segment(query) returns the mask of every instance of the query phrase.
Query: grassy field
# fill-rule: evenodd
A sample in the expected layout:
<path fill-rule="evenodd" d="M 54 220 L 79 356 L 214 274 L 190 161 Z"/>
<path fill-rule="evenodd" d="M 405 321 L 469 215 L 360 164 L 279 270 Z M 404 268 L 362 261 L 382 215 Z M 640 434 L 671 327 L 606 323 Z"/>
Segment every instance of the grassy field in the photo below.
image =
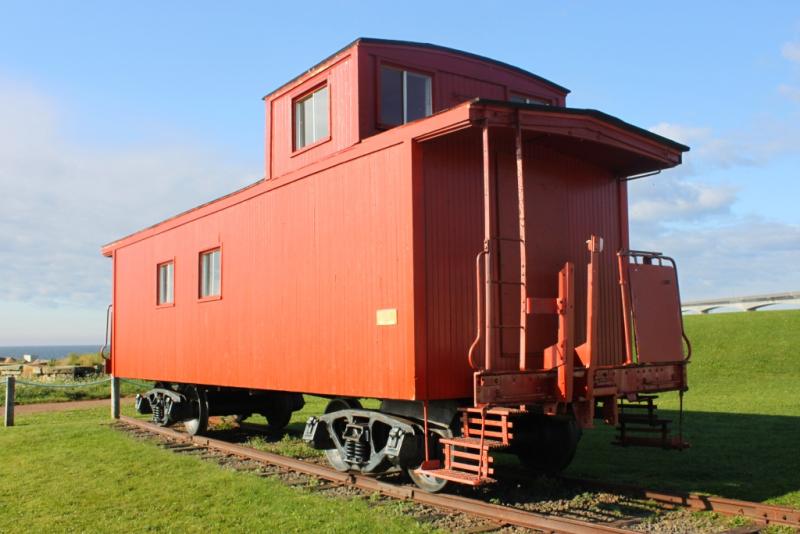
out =
<path fill-rule="evenodd" d="M 0 486 L 0 532 L 208 532 L 211 524 L 213 532 L 427 532 L 424 527 L 403 514 L 404 502 L 388 502 L 375 506 L 368 500 L 333 499 L 285 485 L 278 480 L 232 471 L 196 457 L 177 454 L 134 439 L 110 427 L 106 409 L 22 416 L 14 428 L 0 430 L 0 477 L 7 482 Z"/>
<path fill-rule="evenodd" d="M 766 501 L 800 507 L 800 310 L 686 316 L 685 323 L 695 351 L 689 369 L 689 392 L 685 395 L 684 436 L 693 446 L 683 452 L 638 448 L 621 448 L 610 445 L 615 429 L 605 427 L 585 432 L 576 459 L 568 471 L 570 475 L 632 483 L 668 489 L 706 492 L 744 500 Z M 678 395 L 665 395 L 659 405 L 663 415 L 677 419 Z"/>
<path fill-rule="evenodd" d="M 16 428 L 0 430 L 0 477 L 9 482 L 0 488 L 0 532 L 120 531 L 206 531 L 211 523 L 217 531 L 308 531 L 344 532 L 377 529 L 387 532 L 417 532 L 426 529 L 402 514 L 402 502 L 371 507 L 370 501 L 330 499 L 271 480 L 232 472 L 194 457 L 178 455 L 136 440 L 108 427 L 107 409 L 20 416 Z M 636 484 L 665 489 L 706 492 L 730 497 L 800 506 L 800 311 L 764 312 L 686 317 L 687 329 L 696 350 L 689 370 L 690 391 L 685 398 L 684 434 L 693 447 L 683 452 L 611 446 L 614 429 L 603 427 L 585 432 L 575 461 L 568 471 L 569 475 Z M 286 436 L 276 440 L 253 438 L 248 444 L 261 449 L 299 456 L 320 455 L 298 440 L 307 416 L 324 410 L 325 400 L 308 396 L 306 408 L 294 415 Z M 667 415 L 677 416 L 677 396 L 669 395 L 660 403 Z"/>

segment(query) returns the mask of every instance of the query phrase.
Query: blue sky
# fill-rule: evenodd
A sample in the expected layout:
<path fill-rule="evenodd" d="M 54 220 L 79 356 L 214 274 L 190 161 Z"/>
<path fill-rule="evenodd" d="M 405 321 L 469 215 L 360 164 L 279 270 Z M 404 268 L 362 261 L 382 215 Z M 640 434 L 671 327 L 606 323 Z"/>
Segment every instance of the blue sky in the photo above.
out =
<path fill-rule="evenodd" d="M 103 336 L 105 306 L 110 298 L 110 263 L 99 256 L 99 245 L 259 178 L 263 167 L 263 95 L 357 37 L 366 36 L 432 42 L 492 57 L 528 69 L 571 89 L 569 106 L 596 108 L 692 145 L 684 167 L 634 185 L 631 196 L 634 245 L 671 252 L 679 259 L 684 299 L 800 289 L 800 180 L 800 2 L 748 2 L 521 2 L 285 3 L 137 2 L 3 2 L 0 34 L 0 345 L 98 342 Z"/>

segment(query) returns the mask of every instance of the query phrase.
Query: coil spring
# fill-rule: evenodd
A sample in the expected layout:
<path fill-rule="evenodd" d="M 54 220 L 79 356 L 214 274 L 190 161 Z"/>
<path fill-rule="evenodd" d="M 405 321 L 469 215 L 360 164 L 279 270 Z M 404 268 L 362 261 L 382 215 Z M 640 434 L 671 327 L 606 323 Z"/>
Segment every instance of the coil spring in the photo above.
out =
<path fill-rule="evenodd" d="M 354 451 L 359 463 L 366 463 L 368 459 L 369 451 L 369 447 L 368 443 L 361 441 L 355 442 Z"/>
<path fill-rule="evenodd" d="M 156 402 L 151 404 L 152 408 L 152 419 L 155 423 L 159 423 L 159 424 L 163 422 L 164 412 L 164 408 L 162 402 Z"/>
<path fill-rule="evenodd" d="M 365 463 L 368 461 L 369 453 L 369 445 L 365 442 L 353 440 L 346 440 L 344 445 L 347 461 L 355 463 Z"/>

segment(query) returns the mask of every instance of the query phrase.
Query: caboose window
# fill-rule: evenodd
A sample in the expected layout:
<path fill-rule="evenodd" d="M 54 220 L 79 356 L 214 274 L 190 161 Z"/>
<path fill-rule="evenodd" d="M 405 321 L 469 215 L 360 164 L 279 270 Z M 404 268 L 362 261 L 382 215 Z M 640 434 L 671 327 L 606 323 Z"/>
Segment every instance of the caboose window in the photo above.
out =
<path fill-rule="evenodd" d="M 380 123 L 386 125 L 398 125 L 431 115 L 432 109 L 431 77 L 410 71 L 386 66 L 382 66 L 380 80 Z"/>
<path fill-rule="evenodd" d="M 542 99 L 528 96 L 520 94 L 516 94 L 512 93 L 509 98 L 510 102 L 524 103 L 529 104 L 550 105 L 550 102 Z"/>
<path fill-rule="evenodd" d="M 170 304 L 174 303 L 174 262 L 170 261 L 158 265 L 157 270 L 157 304 L 160 305 Z"/>
<path fill-rule="evenodd" d="M 218 247 L 217 249 L 211 250 L 201 253 L 200 258 L 200 298 L 206 298 L 220 295 L 221 283 L 221 251 Z"/>
<path fill-rule="evenodd" d="M 294 105 L 295 151 L 328 137 L 329 133 L 329 97 L 328 87 L 324 86 L 297 100 Z"/>

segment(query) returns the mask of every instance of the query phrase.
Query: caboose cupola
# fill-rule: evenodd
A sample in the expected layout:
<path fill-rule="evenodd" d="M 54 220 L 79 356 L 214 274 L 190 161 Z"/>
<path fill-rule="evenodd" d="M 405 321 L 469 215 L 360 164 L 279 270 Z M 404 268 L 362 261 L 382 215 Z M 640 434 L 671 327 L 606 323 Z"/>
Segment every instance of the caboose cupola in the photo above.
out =
<path fill-rule="evenodd" d="M 474 98 L 563 106 L 568 90 L 545 79 L 519 68 L 477 55 L 431 44 L 360 38 L 299 76 L 264 97 L 266 108 L 266 177 L 275 178 L 329 156 L 386 130 L 427 117 Z"/>

